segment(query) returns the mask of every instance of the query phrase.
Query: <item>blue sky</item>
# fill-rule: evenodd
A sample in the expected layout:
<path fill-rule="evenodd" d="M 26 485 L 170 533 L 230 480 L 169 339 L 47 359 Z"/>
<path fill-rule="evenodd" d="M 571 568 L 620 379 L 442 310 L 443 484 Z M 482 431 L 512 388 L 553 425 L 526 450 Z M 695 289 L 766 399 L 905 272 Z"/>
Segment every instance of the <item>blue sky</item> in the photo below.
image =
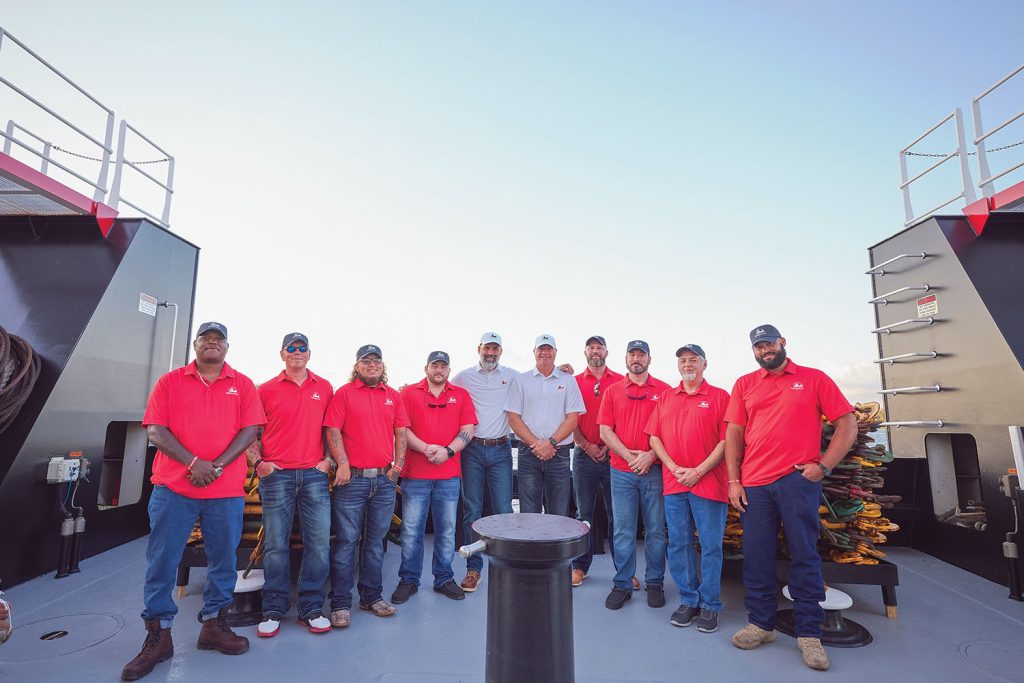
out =
<path fill-rule="evenodd" d="M 896 152 L 938 120 L 1019 65 L 1020 3 L 888 2 L 552 3 L 548 2 L 304 3 L 216 2 L 138 3 L 26 2 L 0 11 L 0 23 L 177 157 L 172 229 L 202 247 L 195 320 L 220 319 L 232 330 L 229 361 L 259 382 L 279 370 L 276 346 L 285 331 L 310 333 L 314 368 L 336 382 L 346 376 L 359 344 L 381 344 L 394 382 L 418 380 L 428 351 L 449 350 L 456 368 L 472 364 L 480 332 L 493 329 L 505 335 L 505 362 L 525 370 L 535 335 L 550 332 L 559 340 L 560 357 L 582 368 L 582 342 L 594 332 L 608 337 L 614 367 L 621 369 L 625 343 L 636 336 L 651 342 L 654 374 L 675 383 L 674 349 L 684 342 L 698 342 L 709 352 L 709 381 L 726 387 L 754 366 L 745 335 L 755 325 L 772 321 L 786 334 L 793 359 L 831 371 L 853 400 L 869 399 L 877 387 L 866 248 L 903 228 Z M 97 115 L 14 55 L 7 45 L 0 54 L 0 69 L 91 122 Z M 915 203 L 920 210 L 957 191 L 957 174 L 945 170 Z M 1005 118 L 1016 100 L 993 102 L 988 125 Z M 1023 123 L 998 139 L 1003 144 L 1024 138 Z M 923 151 L 949 151 L 951 134 Z M 84 145 L 55 129 L 70 150 Z"/>

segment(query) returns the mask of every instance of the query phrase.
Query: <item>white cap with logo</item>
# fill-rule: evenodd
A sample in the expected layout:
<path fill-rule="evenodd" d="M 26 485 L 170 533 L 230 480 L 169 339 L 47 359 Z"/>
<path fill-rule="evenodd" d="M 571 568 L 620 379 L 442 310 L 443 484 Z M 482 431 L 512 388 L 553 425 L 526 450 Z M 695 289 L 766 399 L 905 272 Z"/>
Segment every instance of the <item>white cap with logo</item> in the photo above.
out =
<path fill-rule="evenodd" d="M 542 334 L 535 339 L 535 344 L 534 348 L 538 348 L 544 345 L 548 345 L 555 349 L 557 349 L 555 338 L 553 336 L 546 334 Z"/>
<path fill-rule="evenodd" d="M 494 332 L 485 332 L 481 337 L 479 342 L 481 345 L 491 343 L 499 345 L 497 346 L 502 346 L 502 339 L 500 335 Z"/>

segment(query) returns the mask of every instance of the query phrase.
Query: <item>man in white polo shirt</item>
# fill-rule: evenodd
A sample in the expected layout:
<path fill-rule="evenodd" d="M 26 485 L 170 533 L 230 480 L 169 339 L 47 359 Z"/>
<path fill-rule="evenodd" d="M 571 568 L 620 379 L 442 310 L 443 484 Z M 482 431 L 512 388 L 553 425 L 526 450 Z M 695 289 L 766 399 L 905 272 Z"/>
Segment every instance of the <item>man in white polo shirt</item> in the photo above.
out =
<path fill-rule="evenodd" d="M 520 440 L 518 466 L 520 511 L 539 513 L 543 510 L 550 514 L 567 515 L 571 493 L 570 452 L 579 415 L 585 413 L 586 409 L 577 382 L 573 376 L 555 367 L 557 348 L 555 340 L 551 335 L 540 335 L 535 342 L 534 353 L 536 361 L 535 368 L 518 375 L 513 382 L 505 402 L 510 427 Z"/>
<path fill-rule="evenodd" d="M 507 394 L 517 374 L 515 370 L 502 366 L 498 362 L 502 354 L 502 337 L 494 332 L 485 332 L 478 345 L 479 363 L 458 373 L 450 382 L 468 391 L 473 401 L 478 423 L 473 440 L 461 451 L 461 464 L 465 541 L 472 541 L 471 524 L 482 516 L 485 485 L 489 491 L 492 514 L 512 513 L 513 480 L 511 447 L 508 418 L 504 407 Z M 475 592 L 480 580 L 483 561 L 481 554 L 474 554 L 467 559 L 467 574 L 460 585 L 465 592 Z"/>

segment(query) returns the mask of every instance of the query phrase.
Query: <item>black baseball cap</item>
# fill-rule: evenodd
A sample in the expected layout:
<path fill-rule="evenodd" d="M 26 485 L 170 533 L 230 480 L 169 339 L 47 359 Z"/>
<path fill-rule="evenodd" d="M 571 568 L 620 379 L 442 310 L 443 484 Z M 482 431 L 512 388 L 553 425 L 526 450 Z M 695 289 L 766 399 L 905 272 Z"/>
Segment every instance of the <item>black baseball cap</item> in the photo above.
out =
<path fill-rule="evenodd" d="M 696 344 L 685 344 L 677 350 L 675 354 L 677 358 L 685 351 L 689 351 L 706 360 L 706 355 L 702 347 Z"/>
<path fill-rule="evenodd" d="M 631 340 L 627 345 L 627 353 L 633 350 L 641 350 L 648 355 L 650 355 L 650 349 L 648 343 L 642 340 Z"/>
<path fill-rule="evenodd" d="M 370 344 L 364 345 L 359 348 L 356 355 L 356 359 L 360 360 L 370 355 L 376 354 L 382 359 L 383 357 L 381 349 L 375 345 Z"/>
<path fill-rule="evenodd" d="M 210 331 L 214 331 L 219 333 L 223 337 L 226 342 L 227 338 L 227 330 L 226 326 L 218 322 L 205 322 L 201 324 L 196 335 L 197 338 Z"/>
<path fill-rule="evenodd" d="M 604 337 L 599 335 L 593 335 L 588 338 L 585 343 L 585 346 L 589 346 L 593 342 L 597 342 L 603 346 L 607 346 L 606 342 Z"/>
<path fill-rule="evenodd" d="M 449 354 L 443 351 L 434 351 L 429 354 L 427 361 L 428 365 L 435 362 L 443 362 L 446 364 L 450 365 L 450 359 Z"/>
<path fill-rule="evenodd" d="M 300 341 L 302 345 L 308 346 L 309 344 L 308 338 L 303 333 L 294 332 L 286 335 L 283 339 L 281 346 L 281 349 Z"/>
<path fill-rule="evenodd" d="M 757 327 L 750 331 L 749 337 L 752 346 L 762 342 L 773 342 L 782 337 L 781 332 L 774 326 L 769 324 L 765 324 Z"/>

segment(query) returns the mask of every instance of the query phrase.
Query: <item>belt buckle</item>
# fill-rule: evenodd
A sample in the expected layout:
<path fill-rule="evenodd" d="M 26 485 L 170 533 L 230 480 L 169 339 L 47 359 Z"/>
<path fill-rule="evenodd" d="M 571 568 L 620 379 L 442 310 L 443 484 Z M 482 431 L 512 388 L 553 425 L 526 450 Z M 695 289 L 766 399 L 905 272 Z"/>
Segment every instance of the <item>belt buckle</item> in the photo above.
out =
<path fill-rule="evenodd" d="M 372 468 L 366 469 L 364 468 L 363 472 L 363 476 L 367 478 L 375 478 L 378 474 L 381 468 Z"/>

